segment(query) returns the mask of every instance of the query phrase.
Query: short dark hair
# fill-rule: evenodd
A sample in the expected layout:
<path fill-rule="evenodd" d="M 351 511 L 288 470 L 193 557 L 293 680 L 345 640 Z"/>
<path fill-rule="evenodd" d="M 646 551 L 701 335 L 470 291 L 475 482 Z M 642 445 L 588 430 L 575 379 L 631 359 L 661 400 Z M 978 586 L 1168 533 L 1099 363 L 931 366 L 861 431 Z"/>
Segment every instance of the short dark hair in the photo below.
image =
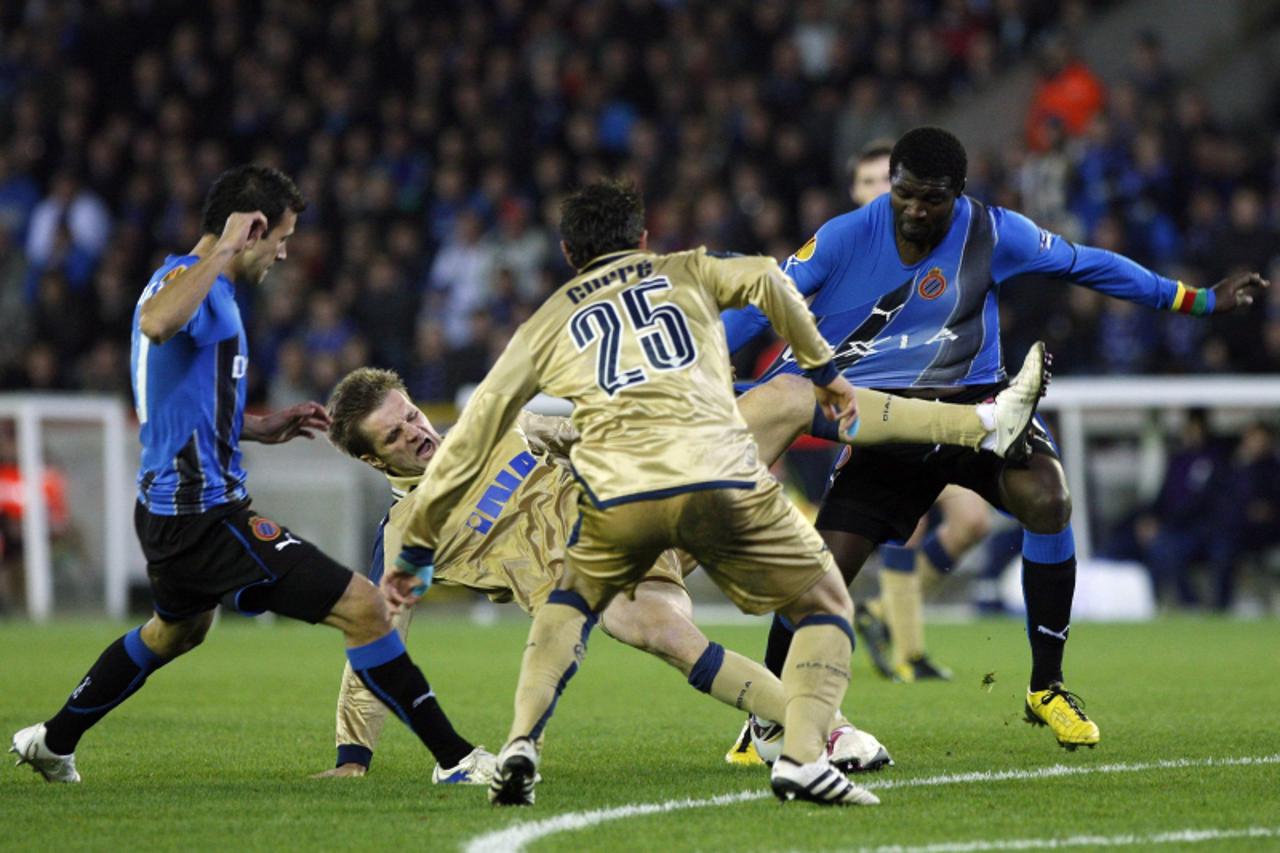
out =
<path fill-rule="evenodd" d="M 308 204 L 292 180 L 278 169 L 264 165 L 244 164 L 230 168 L 217 177 L 206 196 L 202 213 L 202 229 L 204 233 L 220 235 L 230 213 L 260 211 L 267 217 L 267 230 L 274 228 L 282 219 L 287 209 L 300 214 Z"/>
<path fill-rule="evenodd" d="M 925 179 L 936 179 L 949 178 L 952 182 L 952 188 L 958 193 L 963 188 L 967 174 L 967 157 L 964 147 L 956 136 L 943 128 L 931 126 L 921 126 L 908 131 L 894 144 L 890 157 L 890 175 L 895 174 L 899 165 L 912 172 L 915 176 Z"/>
<path fill-rule="evenodd" d="M 329 398 L 327 407 L 330 423 L 327 432 L 329 439 L 334 446 L 351 456 L 358 459 L 367 454 L 374 454 L 373 444 L 360 428 L 360 424 L 383 403 L 389 393 L 397 390 L 407 394 L 407 389 L 401 377 L 393 370 L 369 367 L 361 367 L 350 372 L 336 385 Z"/>
<path fill-rule="evenodd" d="M 640 193 L 632 183 L 624 181 L 602 180 L 587 185 L 566 198 L 561 205 L 560 230 L 572 265 L 579 270 L 595 258 L 608 253 L 639 247 L 644 230 L 644 206 Z"/>
<path fill-rule="evenodd" d="M 866 162 L 883 157 L 891 156 L 894 141 L 885 139 L 875 139 L 865 145 L 862 149 L 847 160 L 846 167 L 848 177 L 853 178 L 856 174 L 857 168 Z"/>

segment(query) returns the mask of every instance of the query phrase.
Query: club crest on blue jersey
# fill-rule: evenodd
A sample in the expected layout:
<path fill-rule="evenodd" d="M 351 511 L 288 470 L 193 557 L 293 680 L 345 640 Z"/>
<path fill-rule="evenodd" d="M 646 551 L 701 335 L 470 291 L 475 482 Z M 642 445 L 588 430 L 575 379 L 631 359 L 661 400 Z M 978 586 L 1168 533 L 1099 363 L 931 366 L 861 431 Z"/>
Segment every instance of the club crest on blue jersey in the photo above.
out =
<path fill-rule="evenodd" d="M 512 458 L 486 490 L 466 522 L 468 527 L 483 535 L 489 531 L 516 489 L 536 466 L 537 462 L 531 453 L 525 451 Z"/>
<path fill-rule="evenodd" d="M 932 267 L 924 277 L 919 280 L 917 287 L 917 292 L 923 299 L 930 300 L 936 299 L 946 291 L 947 281 L 940 267 Z"/>
<path fill-rule="evenodd" d="M 263 542 L 269 542 L 278 538 L 281 534 L 281 529 L 279 525 L 267 518 L 254 515 L 249 520 L 249 525 L 254 537 Z"/>

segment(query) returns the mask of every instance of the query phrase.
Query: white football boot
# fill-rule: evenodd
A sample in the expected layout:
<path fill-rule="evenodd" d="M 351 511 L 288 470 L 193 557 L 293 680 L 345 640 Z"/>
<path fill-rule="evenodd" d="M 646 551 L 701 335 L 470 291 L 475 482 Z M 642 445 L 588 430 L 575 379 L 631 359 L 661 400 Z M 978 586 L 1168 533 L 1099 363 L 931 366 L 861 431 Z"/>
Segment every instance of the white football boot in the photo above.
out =
<path fill-rule="evenodd" d="M 1014 465 L 1024 465 L 1030 453 L 1030 447 L 1027 439 L 1040 398 L 1044 395 L 1050 376 L 1047 369 L 1048 362 L 1043 341 L 1037 341 L 1030 349 L 1020 369 L 1009 385 L 995 397 L 994 406 L 995 429 L 982 446 L 991 450 Z"/>
<path fill-rule="evenodd" d="M 830 733 L 827 744 L 827 752 L 829 760 L 832 765 L 846 774 L 878 771 L 886 767 L 892 767 L 894 763 L 886 748 L 871 734 L 847 724 L 838 727 Z"/>
<path fill-rule="evenodd" d="M 508 743 L 497 756 L 497 767 L 489 786 L 488 799 L 494 805 L 533 805 L 535 798 L 535 784 L 539 778 L 537 773 L 538 753 L 533 741 L 526 737 L 520 737 Z"/>
<path fill-rule="evenodd" d="M 824 753 L 817 761 L 806 764 L 799 764 L 784 755 L 773 764 L 771 779 L 772 790 L 780 801 L 802 800 L 824 805 L 876 805 L 881 802 L 872 792 L 853 783 L 831 764 Z"/>
<path fill-rule="evenodd" d="M 18 756 L 16 766 L 28 764 L 48 782 L 69 783 L 79 783 L 81 778 L 75 767 L 74 753 L 65 756 L 55 754 L 45 744 L 46 728 L 42 722 L 20 730 L 14 734 L 10 751 Z"/>
<path fill-rule="evenodd" d="M 451 768 L 444 768 L 437 764 L 432 772 L 432 784 L 486 785 L 491 782 L 496 771 L 497 761 L 496 757 L 482 746 L 478 746 Z"/>

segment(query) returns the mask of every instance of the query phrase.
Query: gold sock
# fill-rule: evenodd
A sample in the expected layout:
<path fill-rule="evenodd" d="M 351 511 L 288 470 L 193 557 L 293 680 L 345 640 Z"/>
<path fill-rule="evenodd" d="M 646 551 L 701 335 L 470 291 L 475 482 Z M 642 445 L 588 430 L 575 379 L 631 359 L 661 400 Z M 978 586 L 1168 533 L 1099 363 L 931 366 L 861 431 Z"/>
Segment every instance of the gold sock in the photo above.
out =
<path fill-rule="evenodd" d="M 586 653 L 583 630 L 587 617 L 576 607 L 548 602 L 541 607 L 535 616 L 524 651 L 515 698 L 515 714 L 508 741 L 521 737 L 533 737 L 540 733 L 560 693 L 562 686 L 576 671 Z"/>
<path fill-rule="evenodd" d="M 959 445 L 976 449 L 989 432 L 983 425 L 974 406 L 951 404 L 933 401 L 895 396 L 864 388 L 856 388 L 855 393 L 859 416 L 857 432 L 853 438 L 842 436 L 843 442 L 858 445 L 892 442 Z"/>
<path fill-rule="evenodd" d="M 921 586 L 919 573 L 881 569 L 880 575 L 881 595 L 884 611 L 884 620 L 889 630 L 893 647 L 892 662 L 895 667 L 904 664 L 913 657 L 924 653 Z"/>
<path fill-rule="evenodd" d="M 916 574 L 920 577 L 921 599 L 929 594 L 941 584 L 946 575 L 935 568 L 922 549 L 917 555 L 916 564 Z"/>
<path fill-rule="evenodd" d="M 784 753 L 788 758 L 801 763 L 812 763 L 823 754 L 833 718 L 841 703 L 850 680 L 849 665 L 852 646 L 848 636 L 840 627 L 828 624 L 811 624 L 796 630 L 783 670 L 782 683 L 786 700 Z"/>
<path fill-rule="evenodd" d="M 768 720 L 781 723 L 785 715 L 785 704 L 782 683 L 770 671 L 760 664 L 732 651 L 726 650 L 722 664 L 714 679 L 709 692 L 711 696 L 726 704 Z"/>

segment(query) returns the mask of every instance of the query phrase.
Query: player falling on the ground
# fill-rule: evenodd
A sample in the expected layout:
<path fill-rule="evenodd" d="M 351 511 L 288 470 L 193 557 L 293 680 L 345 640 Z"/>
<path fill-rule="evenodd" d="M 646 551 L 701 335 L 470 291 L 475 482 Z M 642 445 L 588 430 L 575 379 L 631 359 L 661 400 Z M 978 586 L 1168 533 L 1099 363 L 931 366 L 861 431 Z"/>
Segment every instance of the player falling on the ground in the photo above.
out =
<path fill-rule="evenodd" d="M 966 154 L 958 139 L 943 129 L 923 126 L 907 133 L 895 144 L 891 158 L 892 191 L 860 209 L 831 219 L 785 265 L 803 294 L 809 295 L 822 332 L 835 349 L 834 365 L 861 385 L 960 402 L 984 399 L 1000 388 L 1005 376 L 999 338 L 997 300 L 999 284 L 1024 273 L 1058 277 L 1131 301 L 1199 316 L 1251 303 L 1253 290 L 1268 284 L 1257 274 L 1234 275 L 1202 291 L 1158 275 L 1117 254 L 1068 242 L 1018 214 L 965 196 Z M 1032 663 L 1025 710 L 1029 721 L 1050 726 L 1059 743 L 1070 748 L 1098 743 L 1099 730 L 1063 685 L 1062 665 L 1075 580 L 1075 549 L 1070 524 L 1071 503 L 1057 450 L 1043 427 L 1032 437 L 1033 452 L 1025 465 L 1008 465 L 991 454 L 925 445 L 844 450 L 815 523 L 849 582 L 878 543 L 907 537 L 946 483 L 964 485 L 1016 517 L 1023 527 L 1023 580 Z M 735 351 L 769 325 L 765 316 L 748 308 L 725 316 L 730 349 Z M 789 645 L 787 625 L 776 619 L 771 631 L 767 663 L 776 672 Z M 798 369 L 787 352 L 767 374 Z"/>
<path fill-rule="evenodd" d="M 977 493 L 949 484 L 934 503 L 934 510 L 941 515 L 941 521 L 930 530 L 923 522 L 905 543 L 886 543 L 880 547 L 879 595 L 865 602 L 855 601 L 855 627 L 877 671 L 886 678 L 906 682 L 951 678 L 951 671 L 933 661 L 926 651 L 923 614 L 923 598 L 926 586 L 933 588 L 963 554 L 985 537 L 990 527 L 990 508 Z M 890 190 L 890 162 L 893 140 L 878 140 L 868 144 L 852 161 L 849 194 L 855 207 L 863 207 Z"/>
<path fill-rule="evenodd" d="M 740 608 L 756 613 L 780 610 L 797 626 L 789 662 L 783 669 L 785 751 L 773 766 L 771 783 L 776 795 L 828 804 L 874 804 L 878 798 L 848 780 L 826 761 L 825 738 L 848 683 L 852 605 L 828 550 L 759 461 L 757 448 L 734 402 L 727 350 L 719 310 L 758 302 L 795 348 L 800 363 L 813 378 L 818 402 L 848 430 L 856 415 L 853 390 L 831 364 L 831 353 L 791 282 L 771 258 L 713 258 L 702 249 L 662 256 L 646 251 L 641 198 L 628 186 L 597 182 L 567 198 L 562 209 L 562 248 L 578 275 L 557 290 L 516 333 L 469 403 L 434 463 L 439 470 L 410 495 L 414 524 L 406 533 L 396 572 L 383 581 L 404 595 L 416 581 L 414 573 L 429 571 L 453 506 L 477 476 L 527 400 L 541 390 L 574 402 L 573 424 L 580 436 L 569 455 L 581 491 L 579 520 L 567 549 L 565 574 L 534 617 L 515 695 L 515 717 L 489 795 L 498 804 L 532 804 L 539 757 L 536 745 L 565 686 L 578 668 L 597 617 L 617 593 L 635 586 L 661 552 L 674 547 L 687 551 Z"/>
<path fill-rule="evenodd" d="M 563 574 L 566 547 L 576 517 L 579 492 L 567 465 L 569 449 L 579 438 L 568 419 L 523 412 L 490 456 L 488 464 L 450 514 L 435 554 L 433 581 L 476 589 L 497 601 L 516 601 L 526 612 L 535 613 Z M 784 717 L 781 682 L 762 666 L 707 640 L 691 619 L 692 605 L 682 579 L 693 563 L 665 551 L 629 596 L 617 596 L 601 614 L 601 627 L 617 640 L 653 654 L 679 669 L 697 689 L 769 721 Z M 441 439 L 426 416 L 412 403 L 400 378 L 390 370 L 363 367 L 348 374 L 333 391 L 328 405 L 330 441 L 339 449 L 385 473 L 398 497 L 408 493 L 428 470 Z M 852 443 L 931 440 L 975 446 L 995 442 L 995 452 L 1019 451 L 1044 379 L 1038 362 L 1029 359 L 1023 380 L 989 407 L 964 407 L 907 399 L 890 401 L 876 391 L 856 390 L 860 409 L 881 414 L 845 441 Z M 809 381 L 785 374 L 739 399 L 739 408 L 768 462 L 774 459 L 812 422 L 814 403 Z M 340 691 L 337 714 L 337 766 L 320 776 L 361 776 L 367 772 L 387 711 L 354 676 L 348 664 Z M 845 772 L 875 770 L 892 762 L 876 739 L 856 730 L 838 714 L 827 741 L 830 762 Z M 408 502 L 395 506 L 379 528 L 369 577 L 379 583 L 388 555 L 393 561 L 406 526 L 412 523 Z M 489 782 L 491 757 L 446 774 L 438 768 L 435 781 Z M 414 611 L 404 607 L 392 621 L 406 633 Z"/>
<path fill-rule="evenodd" d="M 241 439 L 277 443 L 327 427 L 327 417 L 319 403 L 306 403 L 263 417 L 244 414 L 247 353 L 244 327 L 234 297 L 235 287 L 259 285 L 274 262 L 285 259 L 287 242 L 306 203 L 291 180 L 275 168 L 247 165 L 228 170 L 216 180 L 205 199 L 200 240 L 188 254 L 168 257 L 142 292 L 133 319 L 131 366 L 142 449 L 134 523 L 145 555 L 155 609 L 154 617 L 108 646 L 54 717 L 16 732 L 11 750 L 50 782 L 79 782 L 73 754 L 82 734 L 141 687 L 152 672 L 202 643 L 219 602 L 251 615 L 266 611 L 342 630 L 354 671 L 413 729 L 443 765 L 455 765 L 475 748 L 455 734 L 392 626 L 385 599 L 368 580 L 345 569 L 280 524 L 252 510 L 238 444 Z"/>

